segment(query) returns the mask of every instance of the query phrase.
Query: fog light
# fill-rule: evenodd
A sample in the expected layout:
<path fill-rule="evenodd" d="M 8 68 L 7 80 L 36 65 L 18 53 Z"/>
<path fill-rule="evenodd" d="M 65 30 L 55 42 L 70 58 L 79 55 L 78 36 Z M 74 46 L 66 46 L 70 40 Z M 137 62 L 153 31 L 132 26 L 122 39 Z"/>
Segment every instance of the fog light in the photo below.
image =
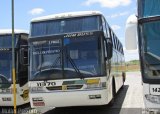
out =
<path fill-rule="evenodd" d="M 100 93 L 99 95 L 94 96 L 98 99 L 102 98 L 101 97 Z"/>
<path fill-rule="evenodd" d="M 89 99 L 100 99 L 101 97 L 101 95 L 99 94 L 95 95 L 89 95 Z"/>
<path fill-rule="evenodd" d="M 95 99 L 95 95 L 89 95 L 89 99 Z"/>
<path fill-rule="evenodd" d="M 154 111 L 150 111 L 149 114 L 154 114 Z"/>

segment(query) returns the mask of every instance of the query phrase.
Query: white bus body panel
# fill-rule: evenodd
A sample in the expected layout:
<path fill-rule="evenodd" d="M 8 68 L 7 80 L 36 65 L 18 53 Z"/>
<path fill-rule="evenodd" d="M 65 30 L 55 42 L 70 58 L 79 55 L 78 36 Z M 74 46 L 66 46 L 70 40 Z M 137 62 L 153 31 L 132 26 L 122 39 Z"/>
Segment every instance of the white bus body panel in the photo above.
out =
<path fill-rule="evenodd" d="M 52 91 L 48 91 L 44 86 L 44 92 L 34 92 L 34 93 L 30 90 L 30 99 L 31 107 L 33 108 L 37 108 L 42 106 L 34 106 L 33 99 L 38 98 L 36 99 L 41 98 L 42 102 L 44 102 L 44 106 L 41 107 L 61 107 L 78 106 L 90 106 L 103 105 L 108 104 L 111 100 L 113 96 L 112 95 L 112 76 L 107 82 L 106 77 L 99 77 L 101 82 L 106 82 L 106 88 L 98 89 L 84 89 L 86 85 L 82 85 L 84 86 L 80 89 L 78 90 L 62 90 L 58 91 L 56 90 Z M 78 79 L 68 79 L 64 80 L 49 81 L 50 82 L 56 82 L 56 86 L 61 86 L 63 82 L 64 81 L 73 81 Z M 30 89 L 32 88 L 37 86 L 37 83 L 42 82 L 44 81 L 32 81 L 30 82 L 29 83 Z M 91 99 L 88 97 L 91 95 L 101 95 L 101 98 Z M 117 86 L 119 85 L 120 87 L 118 87 L 117 91 L 118 91 L 123 84 L 121 83 L 121 84 L 117 84 Z M 117 80 L 115 83 L 118 83 L 118 79 Z M 90 77 L 89 79 L 91 79 Z M 120 82 L 122 81 L 119 81 Z"/>
<path fill-rule="evenodd" d="M 78 12 L 71 12 L 56 14 L 51 15 L 35 18 L 30 21 L 33 22 L 37 22 L 50 20 L 59 19 L 69 18 L 78 17 L 87 16 L 98 15 L 102 15 L 102 13 L 98 11 L 80 11 Z"/>
<path fill-rule="evenodd" d="M 107 98 L 108 94 L 107 88 L 99 89 L 84 89 L 86 85 L 84 84 L 82 88 L 81 89 L 71 90 L 61 90 L 57 91 L 55 90 L 50 92 L 46 90 L 43 92 L 38 93 L 34 93 L 30 92 L 30 99 L 31 107 L 33 108 L 37 107 L 33 105 L 33 103 L 32 99 L 35 98 L 43 98 L 43 100 L 46 108 L 47 107 L 60 107 L 77 106 L 84 106 L 101 105 L 108 104 L 109 102 Z M 73 81 L 77 79 L 68 79 L 66 80 L 57 80 L 53 82 L 56 82 L 56 86 L 62 86 L 63 81 Z M 91 99 L 90 100 L 89 95 L 101 95 L 101 98 L 95 99 Z M 30 82 L 29 83 L 29 84 L 31 88 L 37 86 L 37 82 L 41 82 L 39 81 Z M 100 78 L 101 82 L 106 82 L 106 77 L 102 77 L 104 78 Z"/>
<path fill-rule="evenodd" d="M 62 92 L 58 92 L 44 93 L 34 94 L 30 94 L 30 96 L 31 98 L 35 98 L 42 97 L 44 101 L 45 105 L 45 107 L 60 107 L 77 106 L 86 106 L 99 105 L 103 105 L 108 103 L 106 94 L 107 92 L 107 91 L 105 88 L 104 90 L 100 90 L 84 91 L 78 91 Z M 96 95 L 99 94 L 101 95 L 101 99 L 89 99 L 89 95 Z M 32 108 L 36 108 L 37 107 L 33 106 L 33 101 L 31 100 L 30 103 L 31 101 L 31 106 Z"/>
<path fill-rule="evenodd" d="M 160 98 L 160 92 L 154 93 L 150 90 L 154 87 L 154 88 L 157 87 L 155 88 L 160 88 L 160 85 L 151 84 L 147 84 L 143 83 L 143 93 L 144 91 L 143 96 L 146 110 L 147 109 L 152 109 L 150 110 L 155 109 L 160 109 L 160 104 L 150 102 L 150 101 L 146 99 L 145 95 L 158 95 Z"/>
<path fill-rule="evenodd" d="M 19 84 L 16 84 L 17 90 L 17 98 L 16 96 L 17 100 L 17 106 L 23 105 L 24 104 L 29 103 L 29 94 L 26 94 L 29 92 L 28 87 L 28 83 L 26 84 L 22 87 L 19 86 Z M 13 92 L 11 93 L 2 93 L 2 89 L 0 89 L 0 106 L 13 106 L 14 99 L 13 96 Z M 10 89 L 12 92 L 12 90 L 11 86 L 10 88 L 7 89 Z"/>

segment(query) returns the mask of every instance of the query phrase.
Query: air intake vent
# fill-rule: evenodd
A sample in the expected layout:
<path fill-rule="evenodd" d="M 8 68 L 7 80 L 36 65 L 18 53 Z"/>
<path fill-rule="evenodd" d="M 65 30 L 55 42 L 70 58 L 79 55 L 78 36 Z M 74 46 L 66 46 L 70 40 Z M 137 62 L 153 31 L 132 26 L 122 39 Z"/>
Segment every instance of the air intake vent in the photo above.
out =
<path fill-rule="evenodd" d="M 79 89 L 80 89 L 84 86 L 82 85 L 66 85 L 66 90 Z M 49 90 L 63 90 L 63 87 L 61 86 L 56 86 L 52 87 L 45 87 Z"/>

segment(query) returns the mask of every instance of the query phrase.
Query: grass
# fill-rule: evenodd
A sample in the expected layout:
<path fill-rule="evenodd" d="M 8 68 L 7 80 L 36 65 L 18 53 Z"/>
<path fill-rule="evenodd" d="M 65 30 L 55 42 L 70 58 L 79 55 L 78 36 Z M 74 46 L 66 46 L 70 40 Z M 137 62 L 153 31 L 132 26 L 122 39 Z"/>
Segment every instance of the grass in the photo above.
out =
<path fill-rule="evenodd" d="M 140 71 L 140 66 L 138 65 L 126 65 L 126 71 Z"/>
<path fill-rule="evenodd" d="M 127 72 L 136 71 L 140 71 L 140 69 L 139 60 L 134 60 L 126 62 L 126 70 Z"/>

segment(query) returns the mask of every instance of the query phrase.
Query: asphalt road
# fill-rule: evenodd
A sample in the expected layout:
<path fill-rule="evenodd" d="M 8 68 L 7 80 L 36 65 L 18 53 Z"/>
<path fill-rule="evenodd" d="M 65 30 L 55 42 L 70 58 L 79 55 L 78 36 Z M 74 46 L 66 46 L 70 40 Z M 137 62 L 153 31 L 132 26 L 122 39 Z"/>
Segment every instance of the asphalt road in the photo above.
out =
<path fill-rule="evenodd" d="M 114 105 L 111 107 L 112 106 L 94 107 L 78 107 L 60 108 L 56 108 L 52 110 L 45 113 L 46 114 L 142 114 L 142 110 L 144 107 L 142 93 L 143 95 L 141 80 L 141 76 L 140 72 L 128 72 L 126 78 L 126 80 L 124 86 L 118 93 L 116 97 Z"/>

